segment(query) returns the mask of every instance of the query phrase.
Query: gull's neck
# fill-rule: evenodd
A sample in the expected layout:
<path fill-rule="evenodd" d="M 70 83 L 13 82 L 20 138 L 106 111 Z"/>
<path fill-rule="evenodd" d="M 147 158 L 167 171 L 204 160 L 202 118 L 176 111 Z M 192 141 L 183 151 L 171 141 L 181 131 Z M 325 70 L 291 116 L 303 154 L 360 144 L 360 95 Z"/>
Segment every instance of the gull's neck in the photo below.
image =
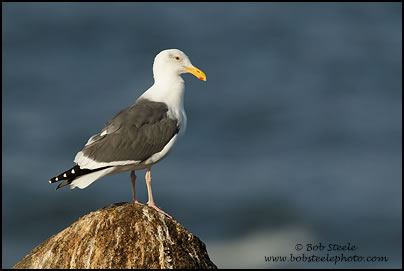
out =
<path fill-rule="evenodd" d="M 166 103 L 171 110 L 175 109 L 184 111 L 183 110 L 184 83 L 184 82 L 180 75 L 176 74 L 163 74 L 155 76 L 155 81 L 153 85 L 140 97 L 145 98 L 153 101 Z"/>

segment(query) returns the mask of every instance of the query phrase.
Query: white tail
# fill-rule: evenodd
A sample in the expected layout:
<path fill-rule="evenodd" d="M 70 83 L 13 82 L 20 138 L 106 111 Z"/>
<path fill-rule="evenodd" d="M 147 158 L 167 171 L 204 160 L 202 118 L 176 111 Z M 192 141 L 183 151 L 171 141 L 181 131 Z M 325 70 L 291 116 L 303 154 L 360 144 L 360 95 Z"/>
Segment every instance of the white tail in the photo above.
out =
<path fill-rule="evenodd" d="M 111 167 L 91 173 L 81 176 L 73 180 L 71 184 L 70 183 L 70 188 L 73 189 L 77 187 L 81 189 L 83 189 L 85 188 L 97 180 L 103 177 L 109 175 L 113 170 L 114 172 L 115 167 Z"/>

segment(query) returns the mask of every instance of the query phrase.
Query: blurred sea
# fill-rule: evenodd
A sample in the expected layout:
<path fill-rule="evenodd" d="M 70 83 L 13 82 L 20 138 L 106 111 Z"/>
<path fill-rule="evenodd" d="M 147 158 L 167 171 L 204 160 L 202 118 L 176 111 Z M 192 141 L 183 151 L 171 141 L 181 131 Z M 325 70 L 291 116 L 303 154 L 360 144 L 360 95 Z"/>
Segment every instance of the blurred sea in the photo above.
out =
<path fill-rule="evenodd" d="M 114 114 L 129 105 L 153 83 L 152 66 L 154 56 L 163 49 L 178 48 L 187 54 L 194 65 L 207 73 L 206 83 L 188 74 L 183 76 L 186 88 L 185 107 L 188 117 L 187 131 L 167 158 L 153 167 L 153 190 L 156 203 L 206 243 L 211 260 L 221 268 L 299 268 L 303 267 L 322 268 L 402 268 L 402 3 L 85 3 L 2 3 L 2 268 L 10 268 L 36 246 L 89 212 L 113 203 L 132 200 L 129 173 L 108 176 L 83 190 L 56 189 L 47 180 L 72 166 L 74 157 L 92 135 L 98 132 Z M 306 255 L 361 255 L 364 261 L 316 262 L 265 261 L 265 256 L 301 256 Z M 307 244 L 357 245 L 356 251 L 307 251 Z M 143 171 L 138 173 L 137 192 L 141 203 L 148 200 Z M 369 256 L 388 257 L 385 261 L 366 261 Z M 303 244 L 302 252 L 295 249 L 297 244 Z"/>

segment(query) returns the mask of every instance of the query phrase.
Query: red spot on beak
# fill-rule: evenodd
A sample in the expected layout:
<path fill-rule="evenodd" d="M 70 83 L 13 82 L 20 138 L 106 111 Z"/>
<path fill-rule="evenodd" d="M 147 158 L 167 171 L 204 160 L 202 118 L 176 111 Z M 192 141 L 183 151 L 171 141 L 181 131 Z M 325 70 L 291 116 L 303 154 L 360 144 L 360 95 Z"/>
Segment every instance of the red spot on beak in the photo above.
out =
<path fill-rule="evenodd" d="M 204 78 L 203 77 L 199 77 L 200 80 L 204 80 Z"/>

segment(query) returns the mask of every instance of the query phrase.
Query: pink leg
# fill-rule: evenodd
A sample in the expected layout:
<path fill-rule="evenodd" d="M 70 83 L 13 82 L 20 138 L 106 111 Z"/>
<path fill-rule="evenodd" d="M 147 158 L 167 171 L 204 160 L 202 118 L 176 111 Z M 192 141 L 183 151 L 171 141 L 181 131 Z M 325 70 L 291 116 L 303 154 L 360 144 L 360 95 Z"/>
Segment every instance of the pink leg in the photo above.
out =
<path fill-rule="evenodd" d="M 132 190 L 133 202 L 136 204 L 140 204 L 136 199 L 136 193 L 135 186 L 136 176 L 134 171 L 131 171 L 130 175 L 132 186 Z"/>
<path fill-rule="evenodd" d="M 173 218 L 161 209 L 155 205 L 152 194 L 151 181 L 151 168 L 148 168 L 146 174 L 146 181 L 148 193 L 148 199 L 149 199 L 147 203 L 148 206 L 155 209 L 159 212 L 169 217 L 169 218 Z"/>

